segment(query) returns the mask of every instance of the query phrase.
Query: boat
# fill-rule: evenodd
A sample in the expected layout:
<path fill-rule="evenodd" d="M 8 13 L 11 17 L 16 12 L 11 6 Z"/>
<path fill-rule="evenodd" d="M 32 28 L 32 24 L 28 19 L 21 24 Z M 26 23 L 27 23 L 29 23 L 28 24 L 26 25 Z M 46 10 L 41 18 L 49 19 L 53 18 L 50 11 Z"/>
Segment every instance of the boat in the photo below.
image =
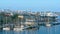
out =
<path fill-rule="evenodd" d="M 7 30 L 7 31 L 11 29 L 9 27 L 5 27 L 4 29 L 3 27 L 3 30 Z"/>
<path fill-rule="evenodd" d="M 12 29 L 15 31 L 23 31 L 24 29 L 24 25 L 20 25 L 22 26 L 18 26 Z"/>
<path fill-rule="evenodd" d="M 46 27 L 51 27 L 51 24 L 46 24 Z"/>

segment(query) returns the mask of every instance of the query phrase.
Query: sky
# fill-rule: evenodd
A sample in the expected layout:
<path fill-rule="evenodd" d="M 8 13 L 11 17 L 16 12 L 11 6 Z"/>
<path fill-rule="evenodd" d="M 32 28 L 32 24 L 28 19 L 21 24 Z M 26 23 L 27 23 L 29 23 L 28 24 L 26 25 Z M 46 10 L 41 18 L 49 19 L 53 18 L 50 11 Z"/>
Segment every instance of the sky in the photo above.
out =
<path fill-rule="evenodd" d="M 59 13 L 60 9 L 60 0 L 0 0 L 0 9 L 5 9 L 18 10 L 25 10 L 38 11 L 58 11 Z"/>

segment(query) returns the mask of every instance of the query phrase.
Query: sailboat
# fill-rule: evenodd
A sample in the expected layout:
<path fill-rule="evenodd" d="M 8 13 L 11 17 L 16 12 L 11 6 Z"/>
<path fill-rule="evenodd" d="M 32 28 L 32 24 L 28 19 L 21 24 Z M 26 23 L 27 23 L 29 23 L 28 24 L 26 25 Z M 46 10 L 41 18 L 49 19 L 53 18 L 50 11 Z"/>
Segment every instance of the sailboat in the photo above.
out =
<path fill-rule="evenodd" d="M 24 29 L 24 25 L 22 23 L 21 25 L 22 21 L 21 22 L 19 25 L 19 18 L 24 19 L 20 17 L 24 17 L 22 16 L 18 16 L 18 22 L 16 27 L 12 29 L 15 31 L 22 31 Z"/>
<path fill-rule="evenodd" d="M 6 23 L 7 24 L 3 25 L 3 27 L 4 25 L 3 30 L 10 30 L 10 27 L 8 26 L 10 26 L 7 21 L 8 17 L 13 16 L 13 14 L 11 13 L 5 13 Z"/>
<path fill-rule="evenodd" d="M 9 25 L 7 23 L 7 16 L 6 19 L 6 24 L 2 26 L 4 26 L 3 29 L 4 30 L 10 30 L 10 27 L 8 27 Z M 6 27 L 5 28 L 5 26 L 6 26 Z"/>

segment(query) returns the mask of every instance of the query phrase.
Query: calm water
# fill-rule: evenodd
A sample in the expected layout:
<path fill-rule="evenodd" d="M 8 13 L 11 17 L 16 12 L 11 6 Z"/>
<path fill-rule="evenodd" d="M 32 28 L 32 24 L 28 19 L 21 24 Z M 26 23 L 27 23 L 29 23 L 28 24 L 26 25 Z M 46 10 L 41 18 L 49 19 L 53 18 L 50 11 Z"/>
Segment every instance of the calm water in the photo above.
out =
<path fill-rule="evenodd" d="M 0 34 L 60 34 L 60 25 L 54 25 L 56 26 L 49 27 L 39 26 L 39 28 L 26 30 L 20 31 L 0 31 Z M 59 18 L 60 18 L 60 17 L 59 16 Z"/>
<path fill-rule="evenodd" d="M 48 28 L 49 27 L 44 27 L 42 26 L 38 29 L 34 30 L 34 29 L 21 31 L 0 31 L 0 34 L 60 34 L 60 25 L 55 25 L 57 26 L 53 26 Z"/>

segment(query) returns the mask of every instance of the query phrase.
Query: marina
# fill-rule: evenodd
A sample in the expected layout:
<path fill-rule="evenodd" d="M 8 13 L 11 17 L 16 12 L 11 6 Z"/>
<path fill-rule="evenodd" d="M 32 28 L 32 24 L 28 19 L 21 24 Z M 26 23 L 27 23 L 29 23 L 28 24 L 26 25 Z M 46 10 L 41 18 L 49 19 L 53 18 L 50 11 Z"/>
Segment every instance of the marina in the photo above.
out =
<path fill-rule="evenodd" d="M 55 28 L 59 28 L 60 27 L 60 22 L 59 21 L 60 18 L 58 18 L 59 16 L 59 15 L 51 12 L 26 12 L 24 11 L 24 12 L 20 12 L 19 10 L 18 12 L 15 13 L 15 12 L 0 12 L 0 23 L 1 25 L 0 25 L 0 31 L 7 34 L 9 33 L 10 34 L 12 30 L 13 31 L 13 34 L 16 34 L 17 33 L 17 34 L 20 34 L 21 33 L 21 34 L 33 34 L 34 33 L 34 34 L 41 33 L 43 32 L 47 34 L 50 34 L 50 33 L 53 34 L 52 32 L 55 32 L 56 33 L 55 31 Z M 53 31 L 51 29 L 53 29 Z M 57 27 L 54 27 L 57 26 Z M 5 32 L 5 31 L 7 31 Z M 59 27 L 58 27 L 59 26 Z M 45 31 L 44 30 L 45 30 Z M 51 31 L 50 31 L 51 30 Z M 18 33 L 17 32 L 18 32 Z M 24 33 L 23 33 L 24 32 Z"/>
<path fill-rule="evenodd" d="M 60 34 L 60 0 L 0 0 L 0 34 Z"/>

